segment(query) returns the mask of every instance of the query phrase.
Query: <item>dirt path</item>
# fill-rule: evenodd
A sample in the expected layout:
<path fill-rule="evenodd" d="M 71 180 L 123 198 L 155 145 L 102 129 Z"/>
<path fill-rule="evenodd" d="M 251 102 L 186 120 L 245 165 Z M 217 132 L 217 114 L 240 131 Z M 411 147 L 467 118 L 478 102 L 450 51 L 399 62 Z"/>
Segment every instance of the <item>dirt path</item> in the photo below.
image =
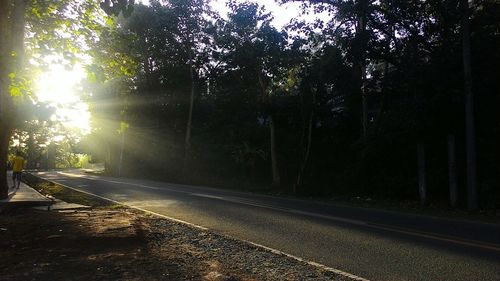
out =
<path fill-rule="evenodd" d="M 156 256 L 148 240 L 149 226 L 140 215 L 126 210 L 101 210 L 97 209 L 81 211 L 49 212 L 30 209 L 22 209 L 5 213 L 0 216 L 0 240 L 1 256 L 0 273 L 0 280 L 190 280 L 200 280 L 206 267 L 178 255 L 173 256 L 163 253 L 161 257 Z"/>

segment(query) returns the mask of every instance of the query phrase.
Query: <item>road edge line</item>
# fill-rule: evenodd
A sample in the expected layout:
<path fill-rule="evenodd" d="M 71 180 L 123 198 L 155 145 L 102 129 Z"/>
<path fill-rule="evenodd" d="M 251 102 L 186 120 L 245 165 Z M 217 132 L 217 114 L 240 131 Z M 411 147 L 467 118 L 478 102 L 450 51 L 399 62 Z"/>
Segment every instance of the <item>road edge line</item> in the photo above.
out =
<path fill-rule="evenodd" d="M 262 245 L 257 243 L 242 239 L 236 239 L 244 242 L 260 248 L 262 248 L 275 254 L 282 255 L 300 262 L 305 263 L 311 266 L 320 268 L 320 269 L 350 278 L 354 280 L 361 281 L 371 281 L 369 280 L 350 273 L 337 269 L 328 266 L 315 262 L 307 260 L 279 250 Z M 234 239 L 236 238 L 231 238 Z"/>

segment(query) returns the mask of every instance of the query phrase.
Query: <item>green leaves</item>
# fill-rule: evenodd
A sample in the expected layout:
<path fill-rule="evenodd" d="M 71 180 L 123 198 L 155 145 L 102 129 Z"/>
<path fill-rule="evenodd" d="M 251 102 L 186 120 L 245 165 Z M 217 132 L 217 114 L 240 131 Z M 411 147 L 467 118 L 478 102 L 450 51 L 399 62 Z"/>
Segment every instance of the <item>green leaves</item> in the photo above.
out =
<path fill-rule="evenodd" d="M 111 28 L 111 27 L 115 26 L 115 19 L 111 17 L 107 17 L 105 22 L 106 26 Z"/>
<path fill-rule="evenodd" d="M 131 15 L 134 10 L 134 5 L 135 1 L 133 0 L 106 0 L 100 3 L 100 6 L 108 15 L 119 16 L 121 12 L 125 18 Z"/>
<path fill-rule="evenodd" d="M 15 97 L 21 97 L 25 95 L 31 94 L 31 81 L 25 77 L 22 77 L 22 76 L 15 73 L 16 72 L 12 72 L 8 74 L 8 76 L 10 81 L 9 86 L 9 92 L 10 96 Z"/>
<path fill-rule="evenodd" d="M 18 97 L 21 96 L 22 92 L 21 93 L 21 88 L 17 86 L 11 85 L 9 87 L 9 91 L 10 95 L 14 97 Z"/>
<path fill-rule="evenodd" d="M 232 158 L 236 163 L 245 167 L 251 167 L 256 161 L 261 160 L 266 160 L 266 155 L 265 151 L 259 148 L 255 147 L 251 145 L 246 141 L 239 145 L 233 145 L 231 153 Z"/>
<path fill-rule="evenodd" d="M 120 125 L 118 130 L 116 131 L 120 134 L 123 134 L 128 130 L 130 125 L 128 124 L 130 123 L 125 122 L 121 121 L 123 122 L 120 122 Z"/>

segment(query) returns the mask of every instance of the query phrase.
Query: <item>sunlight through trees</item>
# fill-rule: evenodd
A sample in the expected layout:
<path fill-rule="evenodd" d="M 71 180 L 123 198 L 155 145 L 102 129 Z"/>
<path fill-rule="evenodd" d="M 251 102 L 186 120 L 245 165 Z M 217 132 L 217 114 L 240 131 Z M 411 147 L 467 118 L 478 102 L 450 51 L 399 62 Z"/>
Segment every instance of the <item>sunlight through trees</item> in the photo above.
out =
<path fill-rule="evenodd" d="M 493 208 L 499 200 L 494 188 L 497 170 L 493 132 L 498 132 L 499 124 L 495 116 L 498 94 L 498 37 L 500 5 L 492 0 L 475 1 L 466 7 L 458 1 L 302 1 L 282 0 L 270 7 L 276 11 L 279 3 L 286 6 L 283 11 L 301 11 L 285 24 L 274 19 L 287 17 L 267 11 L 260 2 L 229 1 L 222 10 L 220 1 L 196 0 L 148 1 L 148 5 L 127 1 L 1 1 L 1 86 L 0 93 L 1 169 L 6 169 L 8 143 L 23 151 L 35 163 L 51 148 L 60 166 L 76 166 L 73 156 L 86 154 L 90 161 L 105 163 L 106 173 L 111 175 L 156 178 L 172 181 L 209 185 L 219 185 L 301 195 L 362 197 L 458 206 Z"/>

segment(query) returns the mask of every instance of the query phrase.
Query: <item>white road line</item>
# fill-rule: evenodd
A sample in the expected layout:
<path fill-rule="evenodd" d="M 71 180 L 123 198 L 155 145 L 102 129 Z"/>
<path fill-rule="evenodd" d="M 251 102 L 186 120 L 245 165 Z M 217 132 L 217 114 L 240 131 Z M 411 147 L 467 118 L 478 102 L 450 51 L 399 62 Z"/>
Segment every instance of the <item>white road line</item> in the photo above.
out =
<path fill-rule="evenodd" d="M 161 188 L 150 186 L 145 185 L 141 184 L 132 184 L 140 187 L 142 187 L 155 190 L 160 190 Z"/>
<path fill-rule="evenodd" d="M 122 182 L 118 181 L 108 180 L 101 179 L 99 180 L 101 181 L 112 183 L 121 184 L 129 184 L 127 183 Z M 100 179 L 94 179 L 94 180 L 98 180 Z"/>
<path fill-rule="evenodd" d="M 323 270 L 331 272 L 359 281 L 369 281 L 369 280 L 350 273 L 341 270 L 326 266 L 322 264 L 304 259 L 287 253 L 281 251 L 276 249 L 272 248 L 256 243 L 246 240 L 240 240 L 252 245 L 265 249 L 275 254 L 279 255 L 283 255 L 295 260 L 311 265 L 311 266 L 320 268 Z"/>
<path fill-rule="evenodd" d="M 188 194 L 193 196 L 206 198 L 215 199 L 226 201 L 228 201 L 223 198 L 223 197 L 216 196 L 204 194 L 194 193 L 188 193 Z"/>

